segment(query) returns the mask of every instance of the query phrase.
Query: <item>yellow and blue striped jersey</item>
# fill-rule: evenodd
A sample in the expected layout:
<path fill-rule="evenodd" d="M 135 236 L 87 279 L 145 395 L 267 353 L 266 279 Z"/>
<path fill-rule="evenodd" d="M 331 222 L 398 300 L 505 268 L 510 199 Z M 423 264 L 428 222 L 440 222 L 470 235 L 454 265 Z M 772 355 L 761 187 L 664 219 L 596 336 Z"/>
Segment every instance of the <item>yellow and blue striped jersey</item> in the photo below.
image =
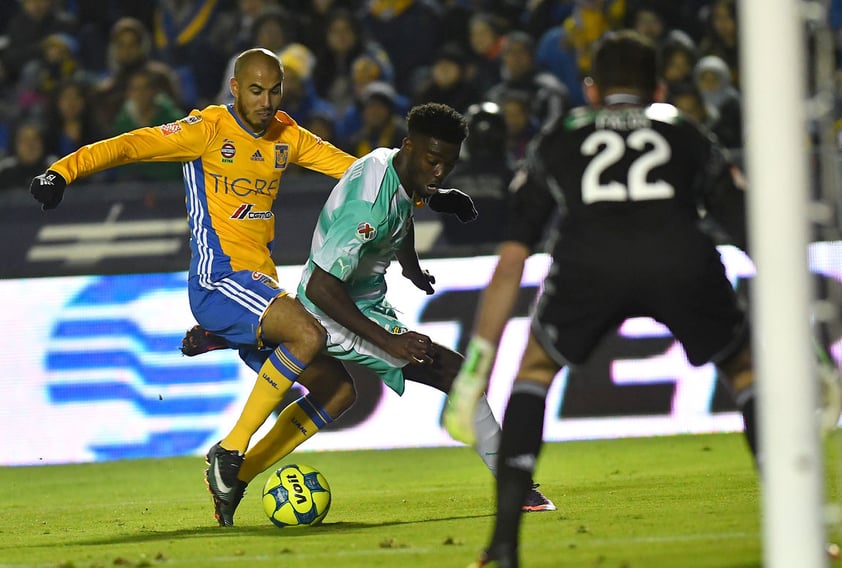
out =
<path fill-rule="evenodd" d="M 85 146 L 56 162 L 50 168 L 63 176 L 68 183 L 102 170 L 137 161 L 182 162 L 191 237 L 190 277 L 197 276 L 203 281 L 215 281 L 222 275 L 241 270 L 257 271 L 276 278 L 276 271 L 271 256 L 274 239 L 274 216 L 271 208 L 278 195 L 280 178 L 292 163 L 339 179 L 355 158 L 301 127 L 284 112 L 278 111 L 269 127 L 262 134 L 254 134 L 236 115 L 232 106 L 212 105 L 201 111 L 195 110 L 181 120 L 159 126 L 142 128 Z"/>

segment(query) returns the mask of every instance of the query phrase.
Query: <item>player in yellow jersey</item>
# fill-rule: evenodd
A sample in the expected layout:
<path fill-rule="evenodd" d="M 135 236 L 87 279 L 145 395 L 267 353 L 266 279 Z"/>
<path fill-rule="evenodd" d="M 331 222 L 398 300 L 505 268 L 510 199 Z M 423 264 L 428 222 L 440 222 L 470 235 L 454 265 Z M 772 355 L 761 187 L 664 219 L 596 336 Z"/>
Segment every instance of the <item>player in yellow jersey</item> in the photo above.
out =
<path fill-rule="evenodd" d="M 338 361 L 325 357 L 315 358 L 325 345 L 325 329 L 279 286 L 271 253 L 275 238 L 272 205 L 278 195 L 280 178 L 292 163 L 339 179 L 355 158 L 304 129 L 279 108 L 283 92 L 283 67 L 277 57 L 266 49 L 251 49 L 238 56 L 230 86 L 234 99 L 233 104 L 192 111 L 186 118 L 162 126 L 142 128 L 83 147 L 59 160 L 31 182 L 30 191 L 46 211 L 60 205 L 66 185 L 96 172 L 136 161 L 182 162 L 191 241 L 188 289 L 191 310 L 202 328 L 224 338 L 230 347 L 239 349 L 242 359 L 259 373 L 257 380 L 234 429 L 208 452 L 206 476 L 220 526 L 233 525 L 233 514 L 244 493 L 246 484 L 236 478 L 251 438 L 310 363 L 320 370 L 311 376 L 332 376 L 331 385 L 312 384 L 304 377 L 309 393 L 294 403 L 317 423 L 331 422 L 355 397 L 352 380 Z M 272 346 L 268 358 L 264 346 Z"/>

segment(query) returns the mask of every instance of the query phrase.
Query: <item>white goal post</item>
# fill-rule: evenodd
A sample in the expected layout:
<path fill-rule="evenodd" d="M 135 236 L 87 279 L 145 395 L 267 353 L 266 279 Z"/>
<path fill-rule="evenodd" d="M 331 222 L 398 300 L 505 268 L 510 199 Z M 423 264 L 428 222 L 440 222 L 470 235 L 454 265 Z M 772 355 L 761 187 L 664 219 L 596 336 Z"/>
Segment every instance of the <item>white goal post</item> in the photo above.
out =
<path fill-rule="evenodd" d="M 740 0 L 739 5 L 741 77 L 746 156 L 750 234 L 753 260 L 757 269 L 753 291 L 753 335 L 758 398 L 759 438 L 761 456 L 761 500 L 764 566 L 775 568 L 814 568 L 828 565 L 825 550 L 826 528 L 823 519 L 823 467 L 819 433 L 815 413 L 817 393 L 809 320 L 812 291 L 809 278 L 807 251 L 810 222 L 808 218 L 809 183 L 805 101 L 807 62 L 801 0 Z"/>

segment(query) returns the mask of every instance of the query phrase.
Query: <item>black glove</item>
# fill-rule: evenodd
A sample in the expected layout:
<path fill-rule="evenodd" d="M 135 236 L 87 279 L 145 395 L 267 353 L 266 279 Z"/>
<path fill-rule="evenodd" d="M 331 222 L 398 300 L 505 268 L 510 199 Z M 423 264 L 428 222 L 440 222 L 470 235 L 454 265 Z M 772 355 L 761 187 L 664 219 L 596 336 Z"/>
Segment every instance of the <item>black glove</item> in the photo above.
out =
<path fill-rule="evenodd" d="M 428 201 L 430 209 L 437 212 L 455 214 L 463 224 L 473 221 L 477 218 L 478 214 L 472 200 L 467 194 L 457 189 L 440 189 L 437 193 L 431 196 Z"/>
<path fill-rule="evenodd" d="M 42 210 L 55 209 L 61 201 L 67 184 L 65 179 L 59 174 L 52 170 L 47 170 L 46 172 L 33 178 L 30 187 L 30 192 L 36 200 L 42 204 Z"/>

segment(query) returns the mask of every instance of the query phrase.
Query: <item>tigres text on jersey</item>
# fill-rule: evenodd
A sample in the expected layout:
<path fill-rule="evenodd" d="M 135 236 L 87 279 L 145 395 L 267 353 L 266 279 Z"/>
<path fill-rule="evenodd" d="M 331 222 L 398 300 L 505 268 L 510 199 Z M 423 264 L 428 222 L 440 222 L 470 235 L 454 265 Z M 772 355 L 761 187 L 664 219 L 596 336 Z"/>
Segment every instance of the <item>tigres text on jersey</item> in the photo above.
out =
<path fill-rule="evenodd" d="M 231 105 L 213 106 L 192 112 L 181 120 L 159 126 L 142 128 L 86 146 L 56 162 L 51 168 L 63 176 L 68 183 L 106 169 L 137 161 L 182 162 L 191 237 L 190 275 L 214 280 L 221 275 L 240 270 L 252 270 L 275 277 L 276 271 L 271 256 L 275 236 L 272 206 L 279 193 L 280 178 L 292 163 L 339 179 L 355 159 L 302 127 L 284 112 L 278 110 L 274 120 L 262 134 L 255 134 L 239 119 Z"/>

